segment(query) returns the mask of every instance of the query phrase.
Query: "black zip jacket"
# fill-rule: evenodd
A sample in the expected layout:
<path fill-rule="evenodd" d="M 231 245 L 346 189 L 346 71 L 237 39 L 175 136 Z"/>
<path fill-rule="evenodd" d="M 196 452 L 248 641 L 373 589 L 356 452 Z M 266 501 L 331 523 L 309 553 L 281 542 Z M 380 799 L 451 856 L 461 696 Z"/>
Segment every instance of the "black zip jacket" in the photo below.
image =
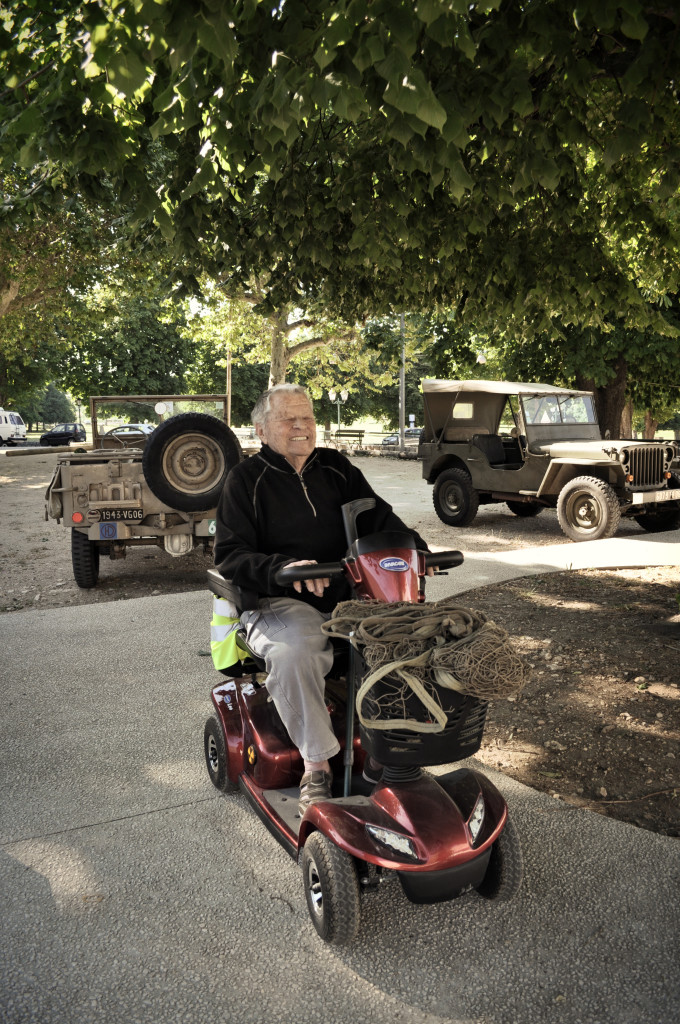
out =
<path fill-rule="evenodd" d="M 304 587 L 300 595 L 291 587 L 283 589 L 273 581 L 276 571 L 293 560 L 312 559 L 321 562 L 337 561 L 345 555 L 347 546 L 341 510 L 343 504 L 358 498 L 373 497 L 377 502 L 374 510 L 361 513 L 357 524 L 361 536 L 383 530 L 405 532 L 413 536 L 419 550 L 428 550 L 426 542 L 414 531 L 409 529 L 393 511 L 391 506 L 376 494 L 362 473 L 345 457 L 333 449 L 315 448 L 299 474 L 282 455 L 263 445 L 259 453 L 237 464 L 228 475 L 218 506 L 214 555 L 215 564 L 222 575 L 242 588 L 260 596 L 293 596 L 305 601 L 322 611 L 331 611 L 338 602 L 350 597 L 350 588 L 343 578 L 332 579 L 322 598 L 317 598 Z"/>

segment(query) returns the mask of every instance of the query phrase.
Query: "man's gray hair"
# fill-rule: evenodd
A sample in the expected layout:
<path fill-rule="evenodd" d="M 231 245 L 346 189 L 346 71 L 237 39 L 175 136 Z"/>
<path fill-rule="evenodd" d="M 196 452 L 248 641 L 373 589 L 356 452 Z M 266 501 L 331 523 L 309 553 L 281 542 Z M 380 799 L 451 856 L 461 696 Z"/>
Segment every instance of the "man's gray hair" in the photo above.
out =
<path fill-rule="evenodd" d="M 258 399 L 251 413 L 251 420 L 254 426 L 260 425 L 264 425 L 271 410 L 271 399 L 278 394 L 302 394 L 311 404 L 311 400 L 308 393 L 304 387 L 298 384 L 288 383 L 282 383 L 274 386 L 263 393 Z"/>

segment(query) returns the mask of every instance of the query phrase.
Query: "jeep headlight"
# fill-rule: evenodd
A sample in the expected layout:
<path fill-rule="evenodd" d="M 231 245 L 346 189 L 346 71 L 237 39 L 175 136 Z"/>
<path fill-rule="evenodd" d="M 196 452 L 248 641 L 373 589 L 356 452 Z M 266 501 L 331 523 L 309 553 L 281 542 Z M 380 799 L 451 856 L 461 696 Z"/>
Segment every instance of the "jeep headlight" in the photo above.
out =
<path fill-rule="evenodd" d="M 675 457 L 675 450 L 670 446 L 665 449 L 665 456 L 667 464 L 671 464 Z"/>
<path fill-rule="evenodd" d="M 619 454 L 619 459 L 620 463 L 625 465 L 629 460 L 629 452 L 627 449 L 623 449 Z"/>

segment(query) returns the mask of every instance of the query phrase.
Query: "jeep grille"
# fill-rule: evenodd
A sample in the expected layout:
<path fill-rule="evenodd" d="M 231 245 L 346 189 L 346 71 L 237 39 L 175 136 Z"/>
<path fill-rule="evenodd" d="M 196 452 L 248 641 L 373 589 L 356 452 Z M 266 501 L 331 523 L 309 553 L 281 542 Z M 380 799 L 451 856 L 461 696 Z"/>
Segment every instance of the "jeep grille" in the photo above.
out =
<path fill-rule="evenodd" d="M 634 447 L 629 450 L 629 460 L 626 470 L 634 477 L 629 488 L 634 491 L 652 489 L 662 487 L 666 484 L 664 473 L 664 450 L 662 446 Z"/>

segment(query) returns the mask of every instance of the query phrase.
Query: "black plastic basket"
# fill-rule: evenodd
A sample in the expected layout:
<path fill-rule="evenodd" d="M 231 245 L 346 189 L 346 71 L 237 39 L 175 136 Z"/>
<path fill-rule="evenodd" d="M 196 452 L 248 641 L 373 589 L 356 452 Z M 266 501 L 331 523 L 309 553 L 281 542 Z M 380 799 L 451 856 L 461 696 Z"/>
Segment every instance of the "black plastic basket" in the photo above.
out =
<path fill-rule="evenodd" d="M 397 720 L 390 728 L 374 728 L 360 724 L 361 744 L 364 750 L 383 765 L 404 766 L 420 766 L 446 764 L 469 757 L 480 748 L 483 736 L 488 702 L 472 696 L 465 696 L 451 690 L 437 687 L 442 709 L 446 716 L 446 724 L 441 732 L 422 732 L 400 727 Z M 429 721 L 428 712 L 415 694 L 411 693 L 404 701 L 404 712 L 414 721 Z M 372 689 L 369 697 L 375 694 L 377 706 L 380 699 L 387 691 L 390 684 L 378 681 Z M 364 717 L 371 706 L 370 699 L 364 703 Z"/>

